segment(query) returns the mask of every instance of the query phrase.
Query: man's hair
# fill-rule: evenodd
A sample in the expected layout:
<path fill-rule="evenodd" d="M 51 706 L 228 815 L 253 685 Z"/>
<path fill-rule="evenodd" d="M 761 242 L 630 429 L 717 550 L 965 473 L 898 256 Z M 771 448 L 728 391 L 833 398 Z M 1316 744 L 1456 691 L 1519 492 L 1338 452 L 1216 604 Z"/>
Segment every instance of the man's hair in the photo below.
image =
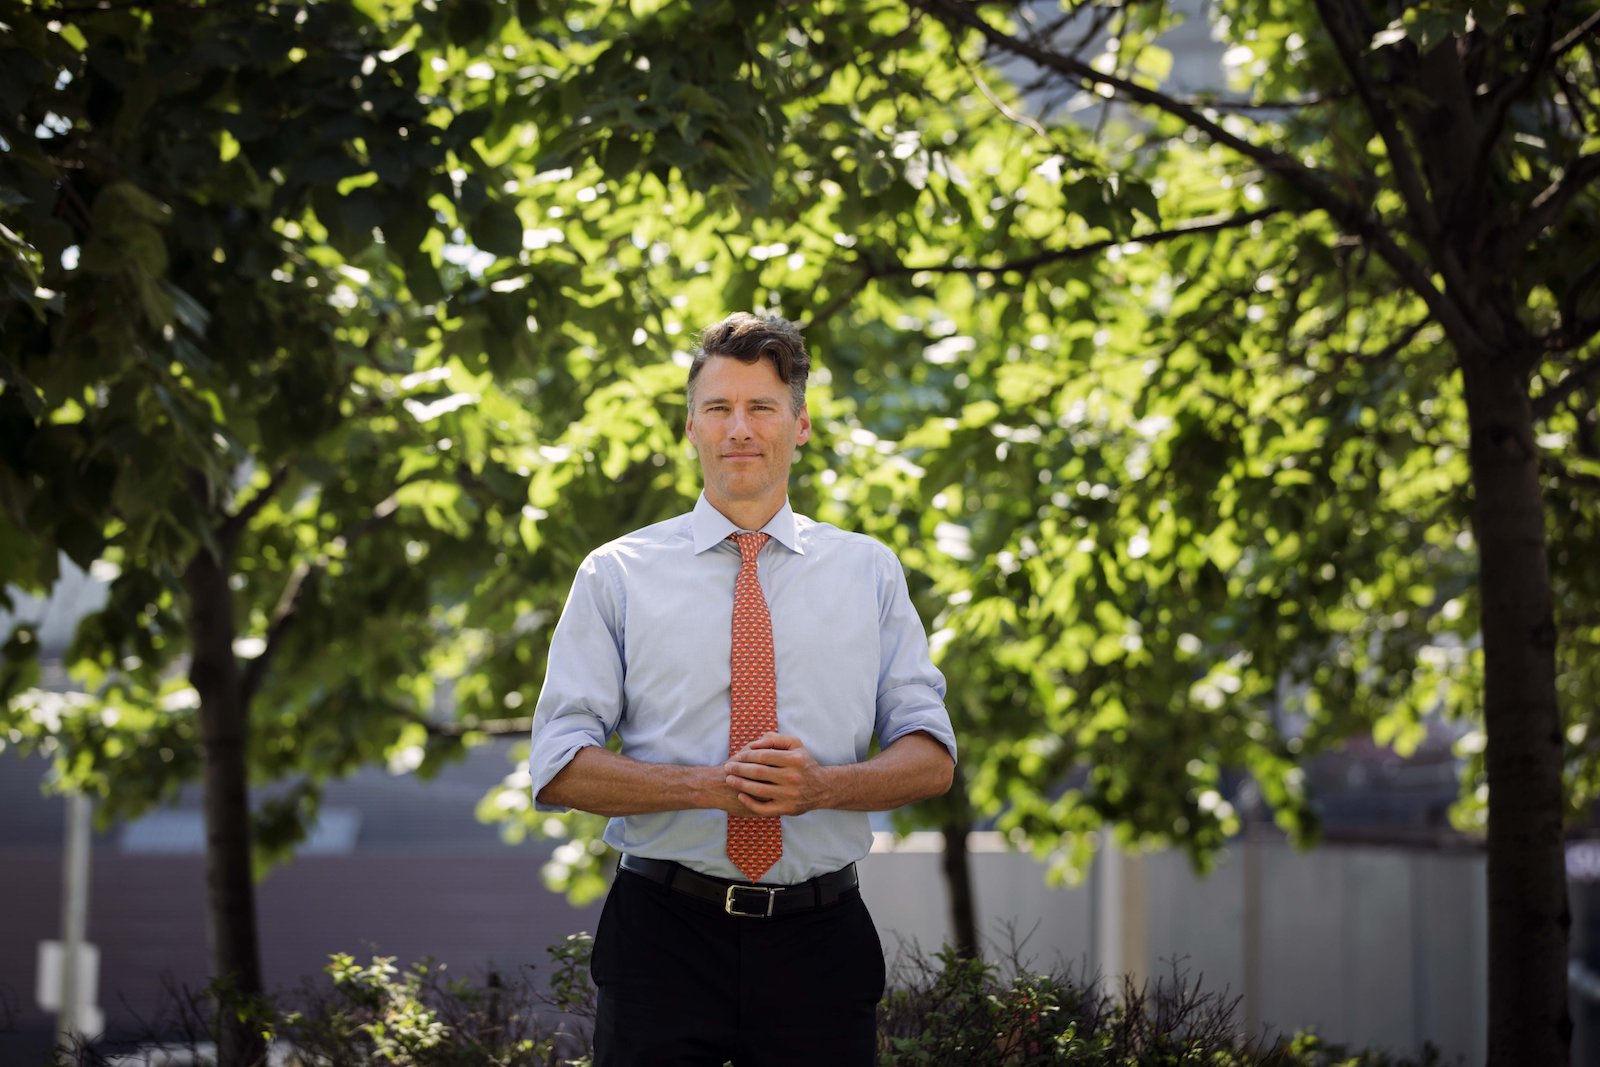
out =
<path fill-rule="evenodd" d="M 726 356 L 751 365 L 764 358 L 770 360 L 779 379 L 790 388 L 792 412 L 797 416 L 803 410 L 810 363 L 803 336 L 795 325 L 780 317 L 736 312 L 703 331 L 689 371 L 687 386 L 687 400 L 692 414 L 696 381 L 709 358 Z"/>

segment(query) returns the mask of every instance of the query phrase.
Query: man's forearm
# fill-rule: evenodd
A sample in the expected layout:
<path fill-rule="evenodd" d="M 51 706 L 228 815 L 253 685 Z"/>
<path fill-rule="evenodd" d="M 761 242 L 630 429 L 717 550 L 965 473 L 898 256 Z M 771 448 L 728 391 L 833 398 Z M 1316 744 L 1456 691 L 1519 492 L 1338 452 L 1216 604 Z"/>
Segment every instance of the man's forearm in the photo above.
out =
<path fill-rule="evenodd" d="M 542 803 L 572 808 L 610 817 L 694 809 L 738 809 L 736 794 L 725 784 L 722 766 L 700 767 L 639 762 L 596 745 L 580 749 L 540 792 L 537 799 Z"/>
<path fill-rule="evenodd" d="M 826 806 L 838 810 L 865 811 L 885 811 L 947 792 L 953 780 L 954 763 L 946 748 L 929 734 L 918 732 L 902 737 L 867 761 L 827 768 L 830 798 Z"/>

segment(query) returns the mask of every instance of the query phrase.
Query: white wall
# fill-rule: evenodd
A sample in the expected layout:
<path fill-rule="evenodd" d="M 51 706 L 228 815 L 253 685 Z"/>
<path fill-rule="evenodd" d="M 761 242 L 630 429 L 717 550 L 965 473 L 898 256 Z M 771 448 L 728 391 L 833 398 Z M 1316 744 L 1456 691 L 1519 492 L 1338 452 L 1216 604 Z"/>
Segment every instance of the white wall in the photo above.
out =
<path fill-rule="evenodd" d="M 1125 857 L 1120 865 L 1097 861 L 1097 869 L 1081 886 L 1051 889 L 1037 861 L 1006 849 L 996 834 L 976 834 L 971 847 L 980 936 L 1001 957 L 1013 931 L 1023 943 L 1021 958 L 1040 968 L 1065 964 L 1079 975 L 1099 973 L 1118 947 L 1135 946 L 1131 970 L 1140 978 L 1168 978 L 1175 962 L 1206 988 L 1244 998 L 1238 1009 L 1241 1024 L 1260 1023 L 1278 1033 L 1312 1028 L 1331 1041 L 1413 1055 L 1426 1040 L 1440 1047 L 1447 1061 L 1484 1062 L 1487 967 L 1485 875 L 1483 854 L 1330 845 L 1303 852 L 1277 841 L 1235 845 L 1201 878 L 1178 852 Z M 862 868 L 863 890 L 891 958 L 902 943 L 932 951 L 949 939 L 948 902 L 936 834 L 914 834 L 899 843 L 883 833 Z M 1255 928 L 1247 908 L 1248 847 L 1258 849 Z M 1122 908 L 1103 906 L 1108 872 L 1120 888 Z M 1121 911 L 1123 929 L 1096 931 L 1096 924 Z M 1256 945 L 1254 973 L 1246 964 Z"/>

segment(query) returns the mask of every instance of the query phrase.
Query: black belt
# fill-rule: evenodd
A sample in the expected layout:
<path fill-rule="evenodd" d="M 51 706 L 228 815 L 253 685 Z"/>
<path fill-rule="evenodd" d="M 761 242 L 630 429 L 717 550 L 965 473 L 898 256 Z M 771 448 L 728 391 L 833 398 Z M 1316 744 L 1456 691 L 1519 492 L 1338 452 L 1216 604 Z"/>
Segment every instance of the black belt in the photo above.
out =
<path fill-rule="evenodd" d="M 715 903 L 728 914 L 743 917 L 767 917 L 819 908 L 834 903 L 845 893 L 858 887 L 859 881 L 854 863 L 839 870 L 793 885 L 763 885 L 728 880 L 699 873 L 676 862 L 653 859 L 624 854 L 620 861 L 620 868 L 662 884 L 674 890 Z"/>

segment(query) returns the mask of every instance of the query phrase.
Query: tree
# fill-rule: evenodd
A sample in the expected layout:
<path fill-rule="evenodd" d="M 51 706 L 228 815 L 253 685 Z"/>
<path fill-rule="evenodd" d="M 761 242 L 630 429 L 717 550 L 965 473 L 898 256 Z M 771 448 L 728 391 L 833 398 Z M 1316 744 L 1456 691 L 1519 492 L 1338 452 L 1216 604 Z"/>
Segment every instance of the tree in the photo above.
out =
<path fill-rule="evenodd" d="M 262 991 L 251 871 L 298 839 L 321 780 L 400 744 L 423 703 L 424 651 L 440 647 L 441 604 L 463 596 L 486 555 L 502 548 L 522 502 L 523 484 L 491 455 L 496 396 L 451 419 L 479 375 L 442 357 L 436 331 L 450 290 L 472 289 L 439 261 L 445 234 L 467 225 L 479 246 L 502 254 L 521 248 L 521 229 L 484 166 L 468 183 L 451 180 L 475 133 L 472 114 L 454 115 L 424 91 L 422 63 L 347 5 L 270 8 L 227 3 L 206 8 L 6 5 L 4 185 L 7 233 L 1 518 L 6 583 L 38 588 L 53 580 L 59 552 L 85 567 L 98 558 L 118 570 L 105 608 L 82 623 L 69 659 L 90 699 L 67 703 L 20 691 L 31 638 L 24 628 L 10 638 L 9 713 L 22 739 L 60 747 L 64 783 L 101 794 L 105 818 L 138 813 L 198 774 L 204 778 L 212 969 L 219 983 L 243 1002 Z M 227 1011 L 219 1039 L 224 1063 L 248 1062 L 260 1040 Z M 264 806 L 252 830 L 247 782 L 300 776 Z M 455 463 L 439 425 L 478 435 L 473 454 Z M 409 565 L 429 553 L 442 560 L 423 581 Z"/>
<path fill-rule="evenodd" d="M 1549 528 L 1563 541 L 1573 530 L 1545 504 L 1548 495 L 1591 517 L 1595 496 L 1578 491 L 1596 448 L 1594 409 L 1600 305 L 1594 252 L 1600 209 L 1592 32 L 1600 14 L 1555 4 L 1528 11 L 1423 5 L 1393 16 L 1362 4 L 1332 2 L 1267 11 L 1223 6 L 1231 28 L 1254 54 L 1251 105 L 1288 105 L 1258 121 L 1238 121 L 1153 90 L 1138 75 L 1142 42 L 1163 23 L 1130 18 L 1114 65 L 1085 63 L 1046 28 L 1018 33 L 997 26 L 969 4 L 932 0 L 917 5 L 948 25 L 957 43 L 974 35 L 992 49 L 1035 65 L 1049 80 L 1092 87 L 1144 112 L 1161 133 L 1203 138 L 1227 171 L 1259 173 L 1264 207 L 1294 213 L 1297 223 L 1276 246 L 1256 241 L 1244 254 L 1283 277 L 1279 309 L 1261 318 L 1276 334 L 1281 376 L 1309 402 L 1280 401 L 1323 438 L 1295 449 L 1269 443 L 1292 426 L 1262 425 L 1258 459 L 1282 452 L 1291 485 L 1311 477 L 1299 514 L 1315 519 L 1320 506 L 1355 517 L 1395 512 L 1424 538 L 1419 552 L 1378 554 L 1412 632 L 1378 635 L 1401 680 L 1435 673 L 1414 668 L 1418 610 L 1463 609 L 1459 545 L 1468 529 L 1478 571 L 1469 596 L 1482 646 L 1490 901 L 1490 1062 L 1565 1062 L 1569 1032 L 1565 980 L 1567 912 L 1563 857 L 1565 720 L 1559 711 L 1556 598 L 1546 544 Z M 1423 504 L 1454 512 L 1470 499 L 1467 524 L 1415 514 L 1416 483 L 1373 497 L 1342 491 L 1344 479 L 1361 479 L 1360 457 L 1382 470 L 1382 439 L 1410 423 L 1419 442 L 1432 445 L 1436 466 L 1406 464 L 1449 496 Z M 1407 397 L 1410 410 L 1355 444 L 1316 420 L 1350 414 L 1350 393 L 1377 385 Z M 1254 419 L 1228 417 L 1204 402 L 1178 405 L 1169 471 L 1197 464 L 1216 438 L 1182 416 L 1200 417 L 1247 434 Z M 1278 555 L 1286 534 L 1301 533 L 1293 552 L 1300 570 L 1322 556 L 1305 526 L 1272 518 L 1271 509 L 1294 500 L 1292 491 L 1269 493 L 1265 508 L 1234 503 Z M 1304 617 L 1318 594 L 1287 586 L 1291 571 L 1254 583 L 1281 616 Z M 1327 311 L 1362 296 L 1364 345 L 1330 337 Z M 1285 664 L 1327 696 L 1340 692 L 1341 671 Z M 1592 655 L 1592 627 L 1568 633 L 1565 656 L 1578 663 Z M 1249 330 L 1233 352 L 1272 351 L 1268 338 Z M 1590 570 L 1568 550 L 1557 553 L 1558 576 Z M 1241 557 L 1238 591 L 1249 593 L 1255 562 Z M 1167 360 L 1168 379 L 1204 379 L 1172 368 L 1182 344 Z M 1454 527 L 1456 547 L 1437 535 Z M 1223 474 L 1249 474 L 1249 461 Z"/>
<path fill-rule="evenodd" d="M 555 161 L 552 147 L 577 111 L 634 99 L 636 85 L 576 102 L 561 97 L 558 73 L 605 51 L 581 32 L 582 12 L 463 2 L 443 11 L 426 4 L 7 5 L 0 9 L 4 157 L 0 159 L 0 276 L 8 297 L 0 312 L 0 582 L 31 591 L 49 587 L 61 556 L 115 575 L 106 607 L 82 622 L 66 664 L 84 693 L 64 696 L 35 689 L 37 642 L 25 621 L 8 635 L 3 676 L 7 745 L 53 754 L 62 787 L 98 793 L 104 820 L 140 814 L 198 776 L 204 781 L 212 968 L 232 1007 L 261 990 L 252 878 L 288 852 L 314 817 L 322 783 L 375 759 L 423 773 L 496 729 L 538 690 L 538 634 L 558 609 L 573 567 L 596 538 L 678 508 L 688 485 L 675 441 L 682 372 L 665 359 L 684 320 L 673 310 L 681 282 L 703 272 L 691 259 L 656 289 L 661 213 L 759 184 L 763 148 L 774 140 L 759 100 L 736 115 L 745 31 L 730 4 L 712 18 L 663 11 L 650 36 L 666 90 L 631 120 L 650 143 Z M 640 169 L 701 190 L 608 203 L 604 175 Z M 223 1063 L 250 1062 L 260 1039 L 229 1009 L 219 1038 Z M 744 138 L 744 151 L 703 152 L 698 134 L 710 116 Z M 454 719 L 433 717 L 440 682 L 449 683 Z"/>
<path fill-rule="evenodd" d="M 755 70 L 775 74 L 784 125 L 768 219 L 745 221 L 750 248 L 782 248 L 801 263 L 751 265 L 758 301 L 813 310 L 812 333 L 862 422 L 918 469 L 887 472 L 841 489 L 947 600 L 937 639 L 965 706 L 972 791 L 981 808 L 1068 865 L 1108 818 L 1132 834 L 1183 841 L 1202 857 L 1237 825 L 1217 786 L 1222 767 L 1250 767 L 1286 825 L 1314 830 L 1296 761 L 1360 732 L 1406 749 L 1434 708 L 1484 726 L 1463 739 L 1474 762 L 1462 818 L 1488 818 L 1492 1063 L 1566 1060 L 1564 817 L 1585 811 L 1595 792 L 1584 707 L 1592 705 L 1596 630 L 1585 592 L 1593 590 L 1597 423 L 1597 114 L 1593 4 L 1483 10 L 1440 2 L 1393 10 L 1355 3 L 1217 5 L 1215 26 L 1237 71 L 1231 91 L 1182 97 L 1161 87 L 1170 60 L 1156 42 L 1183 16 L 1166 5 L 1068 7 L 911 0 L 864 5 L 797 4 L 753 25 Z M 1061 121 L 1061 106 L 1087 105 L 1090 122 Z M 923 361 L 906 359 L 908 332 L 925 345 Z"/>

